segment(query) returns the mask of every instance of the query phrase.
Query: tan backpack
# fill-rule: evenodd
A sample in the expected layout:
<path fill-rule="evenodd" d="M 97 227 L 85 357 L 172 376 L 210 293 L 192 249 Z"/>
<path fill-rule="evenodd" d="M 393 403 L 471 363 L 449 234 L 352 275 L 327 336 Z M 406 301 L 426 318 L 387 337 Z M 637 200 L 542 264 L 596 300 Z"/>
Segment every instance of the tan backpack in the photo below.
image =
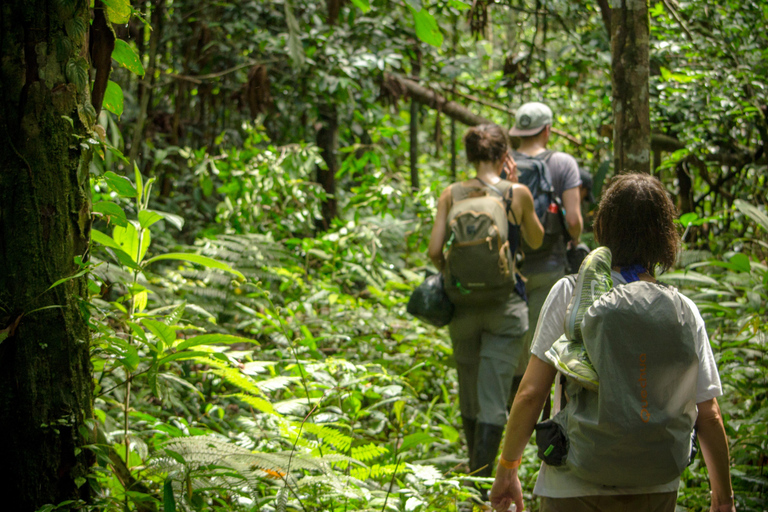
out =
<path fill-rule="evenodd" d="M 447 217 L 446 243 L 447 251 L 444 273 L 446 293 L 453 303 L 459 305 L 482 305 L 506 300 L 515 287 L 514 261 L 508 238 L 509 232 L 508 219 L 511 209 L 513 184 L 504 180 L 493 186 L 481 182 L 483 186 L 474 186 L 464 183 L 451 185 L 452 204 Z"/>

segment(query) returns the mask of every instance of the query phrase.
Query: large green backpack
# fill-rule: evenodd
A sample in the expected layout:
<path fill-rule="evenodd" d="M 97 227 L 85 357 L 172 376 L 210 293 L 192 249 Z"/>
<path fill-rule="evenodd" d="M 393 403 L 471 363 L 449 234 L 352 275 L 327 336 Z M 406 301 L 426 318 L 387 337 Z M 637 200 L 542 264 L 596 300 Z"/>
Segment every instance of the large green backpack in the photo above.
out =
<path fill-rule="evenodd" d="M 503 180 L 494 186 L 475 186 L 467 182 L 451 185 L 452 204 L 447 217 L 446 243 L 447 251 L 444 272 L 446 294 L 455 305 L 481 305 L 503 301 L 514 291 L 515 281 L 514 262 L 508 238 L 508 211 L 511 211 L 512 183 Z"/>
<path fill-rule="evenodd" d="M 697 329 L 694 314 L 673 287 L 641 281 L 616 287 L 601 297 L 587 310 L 582 323 L 582 332 L 586 349 L 600 379 L 600 389 L 597 393 L 581 389 L 571 394 L 567 405 L 553 420 L 562 427 L 567 439 L 568 448 L 565 464 L 575 475 L 585 480 L 603 485 L 637 487 L 665 484 L 680 476 L 690 460 L 693 429 L 697 415 L 695 399 L 699 364 L 696 348 Z"/>

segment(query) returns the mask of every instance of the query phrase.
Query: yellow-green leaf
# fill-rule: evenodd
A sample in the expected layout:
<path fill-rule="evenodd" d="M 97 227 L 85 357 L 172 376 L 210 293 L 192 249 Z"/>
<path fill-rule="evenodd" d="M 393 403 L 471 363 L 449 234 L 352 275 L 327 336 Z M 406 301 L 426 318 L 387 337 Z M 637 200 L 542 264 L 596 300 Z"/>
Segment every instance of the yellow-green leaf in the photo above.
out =
<path fill-rule="evenodd" d="M 119 117 L 122 115 L 124 106 L 124 98 L 122 89 L 119 85 L 112 81 L 108 81 L 107 87 L 105 91 L 103 102 L 103 108 Z"/>
<path fill-rule="evenodd" d="M 112 53 L 112 58 L 121 66 L 140 76 L 142 76 L 146 73 L 139 57 L 130 45 L 126 42 L 120 39 L 115 39 L 115 47 Z"/>

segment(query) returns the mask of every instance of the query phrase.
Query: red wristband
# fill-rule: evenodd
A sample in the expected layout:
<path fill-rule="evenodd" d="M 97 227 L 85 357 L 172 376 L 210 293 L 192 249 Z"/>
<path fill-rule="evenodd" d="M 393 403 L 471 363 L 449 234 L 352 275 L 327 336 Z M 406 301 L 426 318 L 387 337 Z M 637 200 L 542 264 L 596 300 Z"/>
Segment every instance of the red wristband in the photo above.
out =
<path fill-rule="evenodd" d="M 499 456 L 499 464 L 505 468 L 508 469 L 515 469 L 521 464 L 522 456 L 516 460 L 512 461 L 510 461 L 506 460 L 503 456 Z"/>

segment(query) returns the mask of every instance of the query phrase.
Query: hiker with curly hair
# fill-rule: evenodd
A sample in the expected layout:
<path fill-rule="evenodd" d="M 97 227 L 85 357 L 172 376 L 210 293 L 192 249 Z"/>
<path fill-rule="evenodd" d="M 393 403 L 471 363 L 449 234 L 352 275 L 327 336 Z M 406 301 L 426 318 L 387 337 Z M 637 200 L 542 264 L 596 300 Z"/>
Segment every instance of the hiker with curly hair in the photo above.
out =
<path fill-rule="evenodd" d="M 522 490 L 518 474 L 523 452 L 534 430 L 542 464 L 533 493 L 541 498 L 541 512 L 675 512 L 680 475 L 692 459 L 693 434 L 696 430 L 712 491 L 711 511 L 735 512 L 730 476 L 728 443 L 717 399 L 722 393 L 721 383 L 703 320 L 695 304 L 672 287 L 656 281 L 656 269 L 666 270 L 674 265 L 680 244 L 674 206 L 660 182 L 647 174 L 625 174 L 613 178 L 599 205 L 594 224 L 595 239 L 603 246 L 586 258 L 577 278 L 565 277 L 556 283 L 546 300 L 534 335 L 531 358 L 510 413 L 490 502 L 496 511 L 506 511 L 513 502 L 519 511 L 523 510 Z M 565 381 L 566 404 L 550 421 L 536 423 L 559 369 L 575 370 Z M 580 358 L 587 356 L 596 373 L 585 384 L 578 380 L 588 368 Z M 555 367 L 551 350 L 564 340 L 569 347 L 585 350 L 560 350 Z"/>

